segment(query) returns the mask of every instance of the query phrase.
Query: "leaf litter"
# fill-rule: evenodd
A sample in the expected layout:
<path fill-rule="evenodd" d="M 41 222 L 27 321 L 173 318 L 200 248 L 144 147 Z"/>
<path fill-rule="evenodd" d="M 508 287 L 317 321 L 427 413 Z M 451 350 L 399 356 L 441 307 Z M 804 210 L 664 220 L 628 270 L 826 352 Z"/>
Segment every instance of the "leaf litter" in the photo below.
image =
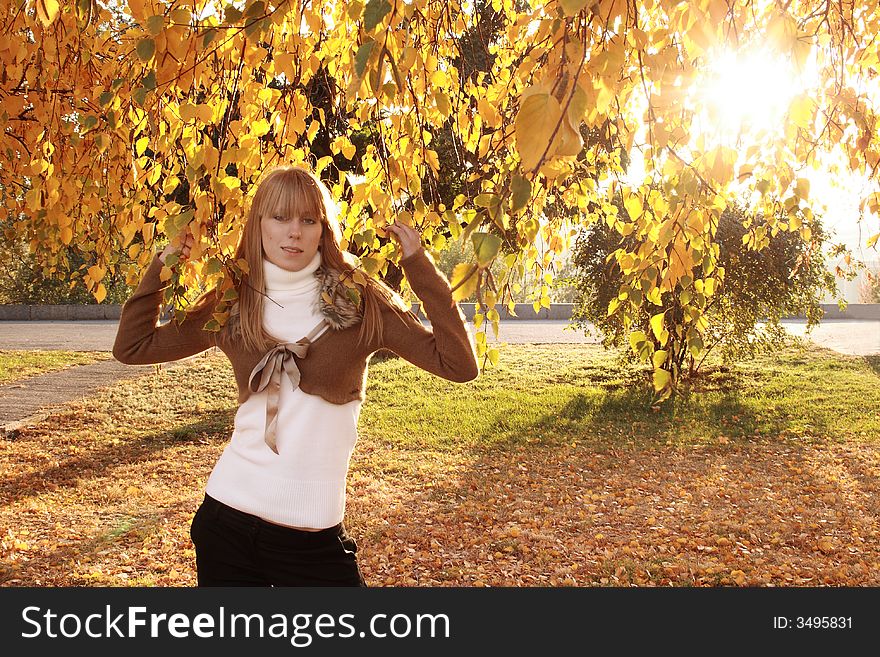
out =
<path fill-rule="evenodd" d="M 437 448 L 390 441 L 384 435 L 362 430 L 349 475 L 346 526 L 360 544 L 359 561 L 370 586 L 880 586 L 880 543 L 878 535 L 880 453 L 876 443 L 851 436 L 825 442 L 793 436 L 729 438 L 723 436 L 698 444 L 594 444 L 587 441 Z M 205 482 L 232 429 L 235 401 L 216 356 L 184 368 L 122 383 L 64 409 L 10 441 L 0 441 L 0 583 L 4 586 L 193 586 L 197 580 L 189 524 L 203 494 Z"/>

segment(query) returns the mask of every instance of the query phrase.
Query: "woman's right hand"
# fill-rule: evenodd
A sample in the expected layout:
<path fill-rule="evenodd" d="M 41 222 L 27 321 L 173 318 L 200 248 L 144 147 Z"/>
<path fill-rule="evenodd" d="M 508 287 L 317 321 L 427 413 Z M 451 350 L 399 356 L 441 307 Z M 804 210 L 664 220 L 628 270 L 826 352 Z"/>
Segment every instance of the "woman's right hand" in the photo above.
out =
<path fill-rule="evenodd" d="M 194 236 L 188 230 L 181 245 L 175 245 L 173 241 L 168 245 L 158 257 L 163 264 L 165 263 L 167 256 L 174 254 L 179 252 L 179 262 L 183 262 L 189 258 L 190 253 L 195 241 Z"/>

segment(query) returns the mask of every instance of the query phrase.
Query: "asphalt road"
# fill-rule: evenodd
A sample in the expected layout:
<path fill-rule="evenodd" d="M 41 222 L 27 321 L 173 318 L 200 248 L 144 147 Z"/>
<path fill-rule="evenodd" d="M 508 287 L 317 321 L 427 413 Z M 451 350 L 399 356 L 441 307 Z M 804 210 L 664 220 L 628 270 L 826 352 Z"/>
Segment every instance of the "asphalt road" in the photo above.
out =
<path fill-rule="evenodd" d="M 0 321 L 0 349 L 66 350 L 87 351 L 111 351 L 118 322 L 114 320 L 91 320 L 87 321 Z M 844 320 L 826 320 L 813 330 L 810 339 L 817 344 L 843 353 L 857 355 L 880 354 L 880 321 Z M 584 331 L 568 328 L 568 321 L 536 320 L 509 320 L 501 322 L 498 342 L 517 343 L 598 343 L 599 339 L 594 335 L 584 335 Z M 788 320 L 783 323 L 789 333 L 796 335 L 804 335 L 805 325 L 803 321 Z M 489 328 L 488 337 L 490 343 L 496 342 Z"/>

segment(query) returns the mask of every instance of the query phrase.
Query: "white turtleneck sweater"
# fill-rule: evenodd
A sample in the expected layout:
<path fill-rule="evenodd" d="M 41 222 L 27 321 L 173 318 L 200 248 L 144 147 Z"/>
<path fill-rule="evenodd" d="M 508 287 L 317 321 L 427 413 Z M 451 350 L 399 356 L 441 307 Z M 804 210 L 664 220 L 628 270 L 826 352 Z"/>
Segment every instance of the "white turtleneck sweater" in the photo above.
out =
<path fill-rule="evenodd" d="M 357 423 L 362 402 L 358 400 L 338 405 L 292 387 L 288 378 L 283 376 L 277 420 L 277 455 L 265 443 L 267 390 L 252 395 L 238 408 L 231 440 L 214 467 L 206 486 L 207 494 L 231 507 L 281 525 L 317 529 L 330 527 L 342 521 L 345 507 L 346 479 L 350 457 L 357 439 Z M 320 282 L 313 274 L 322 262 L 320 251 L 302 271 L 289 272 L 263 259 L 267 295 L 276 302 L 264 300 L 263 321 L 269 333 L 286 342 L 295 342 L 313 330 L 324 319 L 318 308 Z"/>

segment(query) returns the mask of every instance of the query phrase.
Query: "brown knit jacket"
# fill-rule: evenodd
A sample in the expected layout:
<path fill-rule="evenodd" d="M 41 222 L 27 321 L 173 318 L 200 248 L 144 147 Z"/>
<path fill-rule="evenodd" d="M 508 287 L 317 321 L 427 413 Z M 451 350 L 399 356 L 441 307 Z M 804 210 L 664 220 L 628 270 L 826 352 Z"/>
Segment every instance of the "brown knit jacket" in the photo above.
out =
<path fill-rule="evenodd" d="M 361 324 L 341 329 L 329 328 L 312 343 L 305 359 L 296 359 L 301 374 L 300 387 L 304 392 L 320 396 L 331 403 L 342 404 L 364 397 L 368 364 L 371 354 L 382 348 L 392 351 L 418 367 L 451 381 L 466 382 L 478 377 L 478 366 L 462 313 L 453 301 L 449 284 L 423 248 L 399 262 L 432 325 L 430 330 L 410 311 L 405 312 L 383 305 L 383 332 L 378 340 L 356 346 Z M 173 321 L 157 326 L 165 283 L 160 282 L 161 261 L 155 256 L 138 287 L 123 307 L 113 352 L 118 361 L 128 364 L 147 364 L 173 361 L 199 353 L 213 346 L 219 347 L 231 361 L 238 387 L 239 404 L 249 397 L 248 378 L 264 354 L 244 350 L 241 344 L 202 328 L 212 315 L 213 306 L 191 314 L 180 325 Z M 321 307 L 325 315 L 333 310 Z"/>

